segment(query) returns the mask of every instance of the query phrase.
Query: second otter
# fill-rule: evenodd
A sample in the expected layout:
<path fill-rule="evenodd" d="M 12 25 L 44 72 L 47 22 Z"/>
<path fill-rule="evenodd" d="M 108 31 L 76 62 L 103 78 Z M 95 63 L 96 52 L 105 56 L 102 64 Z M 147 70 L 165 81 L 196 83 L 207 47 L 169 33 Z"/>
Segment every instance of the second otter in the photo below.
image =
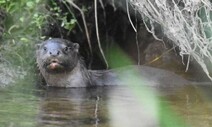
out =
<path fill-rule="evenodd" d="M 142 79 L 143 84 L 154 86 L 179 85 L 189 84 L 190 82 L 175 74 L 171 72 L 160 69 L 144 66 L 132 66 L 124 68 L 117 69 L 111 70 L 87 70 L 84 65 L 83 61 L 79 53 L 79 46 L 77 43 L 73 43 L 67 40 L 56 38 L 50 39 L 41 43 L 36 51 L 37 63 L 40 71 L 46 82 L 48 86 L 63 87 L 86 87 L 93 86 L 116 85 L 123 85 L 128 84 L 120 78 L 123 76 L 132 76 L 133 72 L 132 69 L 137 71 L 139 75 Z"/>

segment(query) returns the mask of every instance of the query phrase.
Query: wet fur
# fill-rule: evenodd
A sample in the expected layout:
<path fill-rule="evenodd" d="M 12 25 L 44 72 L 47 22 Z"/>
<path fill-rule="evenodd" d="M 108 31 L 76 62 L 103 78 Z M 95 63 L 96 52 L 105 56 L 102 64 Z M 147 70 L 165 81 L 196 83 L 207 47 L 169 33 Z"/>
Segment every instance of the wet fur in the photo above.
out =
<path fill-rule="evenodd" d="M 66 40 L 60 39 L 51 39 L 46 41 L 45 41 L 41 44 L 38 47 L 36 51 L 36 59 L 38 66 L 39 69 L 47 84 L 47 86 L 64 87 L 86 87 L 90 85 L 91 83 L 89 72 L 88 72 L 83 63 L 83 61 L 80 57 L 78 53 L 78 49 L 73 49 L 79 47 L 74 47 L 74 43 L 70 42 Z M 49 71 L 47 67 L 51 60 L 51 59 L 55 59 L 55 58 L 47 54 L 49 53 L 42 51 L 45 45 L 49 43 L 55 43 L 64 44 L 71 48 L 69 54 L 63 54 L 60 56 L 55 57 L 60 61 L 64 61 L 63 62 L 61 65 L 64 67 L 61 69 L 59 69 L 55 71 L 50 70 Z"/>
<path fill-rule="evenodd" d="M 97 86 L 120 85 L 129 85 L 131 82 L 133 86 L 138 83 L 143 85 L 152 86 L 162 87 L 186 85 L 191 83 L 190 81 L 186 80 L 172 72 L 164 70 L 151 67 L 143 66 L 130 66 L 122 68 L 109 70 L 88 70 L 86 69 L 83 61 L 78 52 L 78 46 L 74 46 L 74 43 L 61 39 L 49 39 L 51 40 L 44 41 L 39 47 L 36 52 L 37 62 L 40 71 L 46 82 L 48 86 L 61 87 L 82 87 Z M 48 71 L 45 64 L 47 64 L 48 59 L 52 58 L 41 51 L 43 47 L 48 43 L 49 43 L 51 47 L 51 43 L 63 44 L 67 45 L 72 48 L 70 54 L 63 54 L 57 57 L 60 61 L 66 61 L 67 65 L 64 65 L 64 67 L 61 71 L 55 72 Z"/>

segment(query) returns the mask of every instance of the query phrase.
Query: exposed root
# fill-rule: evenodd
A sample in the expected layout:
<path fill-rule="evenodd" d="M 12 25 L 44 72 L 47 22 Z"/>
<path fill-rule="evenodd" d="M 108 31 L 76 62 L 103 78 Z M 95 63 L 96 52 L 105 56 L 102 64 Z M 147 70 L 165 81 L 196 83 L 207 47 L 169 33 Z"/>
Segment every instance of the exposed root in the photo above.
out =
<path fill-rule="evenodd" d="M 129 20 L 131 25 L 135 32 L 137 32 L 137 31 L 135 27 L 132 22 L 131 17 L 130 19 L 129 9 L 128 0 L 126 0 L 127 13 L 128 17 Z"/>
<path fill-rule="evenodd" d="M 97 0 L 94 0 L 94 4 L 95 14 L 95 23 L 96 33 L 98 45 L 99 48 L 105 62 L 107 69 L 108 67 L 108 63 L 104 54 L 103 50 L 101 46 L 100 38 L 99 37 L 98 24 L 97 10 Z"/>
<path fill-rule="evenodd" d="M 93 52 L 92 49 L 91 42 L 88 30 L 86 21 L 85 16 L 82 10 L 71 0 L 66 0 L 69 4 L 75 8 L 81 13 L 82 17 L 85 30 L 88 43 L 91 54 L 92 56 Z"/>
<path fill-rule="evenodd" d="M 185 55 L 189 56 L 187 63 L 186 71 L 188 70 L 190 59 L 194 58 L 199 64 L 210 79 L 212 80 L 211 72 L 212 58 L 211 48 L 212 46 L 211 39 L 212 41 L 212 22 L 211 18 L 212 10 L 212 3 L 208 0 L 195 0 L 197 1 L 189 0 L 157 0 L 153 2 L 153 0 L 130 0 L 130 2 L 134 8 L 138 10 L 142 17 L 145 25 L 148 31 L 153 34 L 156 39 L 158 39 L 157 35 L 155 34 L 158 29 L 155 24 L 160 25 L 162 34 L 169 38 L 176 45 L 180 47 L 180 54 L 182 57 Z"/>

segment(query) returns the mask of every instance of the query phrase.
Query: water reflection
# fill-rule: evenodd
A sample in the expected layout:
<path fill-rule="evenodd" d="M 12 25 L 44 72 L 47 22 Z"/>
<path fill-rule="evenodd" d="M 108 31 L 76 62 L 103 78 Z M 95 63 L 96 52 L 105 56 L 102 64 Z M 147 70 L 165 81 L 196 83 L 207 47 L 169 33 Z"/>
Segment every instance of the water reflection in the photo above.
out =
<path fill-rule="evenodd" d="M 157 124 L 155 117 L 151 114 L 153 111 L 144 110 L 144 108 L 133 94 L 131 90 L 131 93 L 128 88 L 122 87 L 102 87 L 100 88 L 94 88 L 88 89 L 84 88 L 66 89 L 51 88 L 47 90 L 41 101 L 40 107 L 39 120 L 39 126 L 67 126 L 71 127 L 86 126 L 97 126 L 95 127 L 103 126 L 112 127 L 123 126 L 121 127 L 138 126 L 140 127 L 145 126 L 152 126 Z"/>
<path fill-rule="evenodd" d="M 158 114 L 158 104 L 157 95 L 151 92 L 146 94 L 141 94 L 137 95 L 135 91 L 131 89 L 127 88 L 117 88 L 111 90 L 109 96 L 109 98 L 107 106 L 109 111 L 109 115 L 111 119 L 110 123 L 110 127 L 157 127 L 159 126 L 159 122 L 157 118 Z M 137 90 L 139 89 L 139 91 L 145 93 L 144 90 L 149 90 L 146 88 L 142 87 L 138 87 Z M 149 94 L 152 93 L 151 95 Z"/>
<path fill-rule="evenodd" d="M 105 87 L 88 89 L 84 88 L 68 89 L 61 89 L 51 88 L 46 90 L 40 102 L 39 122 L 38 126 L 73 127 L 121 127 L 132 127 L 130 126 L 139 127 L 157 127 L 161 126 L 166 127 L 172 126 L 173 127 L 177 126 L 183 127 L 190 126 L 194 127 L 205 126 L 211 126 L 211 118 L 212 113 L 211 94 L 212 86 L 203 86 L 199 87 L 195 86 L 185 86 L 187 87 L 163 88 L 149 88 L 153 93 L 157 93 L 154 96 L 150 97 L 150 95 L 144 94 L 142 96 L 137 96 L 133 91 L 126 87 Z M 150 101 L 151 97 L 153 100 Z"/>
<path fill-rule="evenodd" d="M 35 126 L 37 122 L 35 119 L 36 119 L 38 110 L 38 104 L 39 100 L 37 96 L 35 96 L 35 92 L 33 88 L 29 88 L 31 89 L 21 86 L 23 85 L 19 85 L 17 86 L 13 86 L 6 88 L 0 88 L 0 127 L 35 127 Z"/>
<path fill-rule="evenodd" d="M 201 86 L 200 84 L 196 86 L 189 86 L 185 87 L 179 91 L 174 94 L 167 96 L 165 96 L 169 103 L 173 111 L 175 111 L 179 116 L 183 118 L 184 122 L 189 124 L 192 127 L 211 127 L 212 125 L 212 92 L 211 94 L 212 89 L 212 85 L 205 86 Z"/>
<path fill-rule="evenodd" d="M 146 88 L 140 87 L 135 88 L 123 87 L 117 87 L 85 88 L 68 89 L 50 88 L 49 89 L 36 92 L 36 89 L 31 87 L 27 88 L 22 86 L 18 88 L 13 87 L 13 89 L 0 89 L 0 96 L 1 100 L 0 107 L 0 126 L 7 127 L 9 126 L 14 127 L 132 127 L 199 127 L 201 126 L 208 127 L 212 126 L 212 85 L 204 86 L 194 86 L 190 85 L 183 87 L 170 87 L 158 88 L 150 87 Z"/>
<path fill-rule="evenodd" d="M 93 88 L 88 89 L 84 88 L 64 89 L 50 88 L 46 91 L 46 92 L 42 99 L 40 108 L 39 119 L 39 125 L 42 126 L 47 126 L 52 125 L 50 126 L 72 127 L 93 126 L 98 126 L 99 123 L 103 124 L 107 124 L 108 118 L 106 114 L 107 113 L 105 105 L 105 100 L 108 100 L 107 99 L 105 95 L 106 94 L 108 89 L 98 88 L 99 89 Z"/>
<path fill-rule="evenodd" d="M 126 87 L 101 87 L 97 88 L 76 88 L 72 89 L 50 88 L 45 92 L 40 103 L 39 126 L 50 126 L 73 127 L 83 127 L 92 126 L 99 127 L 103 126 L 110 127 L 127 127 L 131 126 L 138 127 L 154 127 L 159 126 L 158 113 L 158 104 L 157 95 L 153 96 L 148 94 L 143 94 L 142 97 L 135 94 L 134 91 Z M 155 91 L 155 94 L 157 89 L 151 88 L 151 91 Z"/>

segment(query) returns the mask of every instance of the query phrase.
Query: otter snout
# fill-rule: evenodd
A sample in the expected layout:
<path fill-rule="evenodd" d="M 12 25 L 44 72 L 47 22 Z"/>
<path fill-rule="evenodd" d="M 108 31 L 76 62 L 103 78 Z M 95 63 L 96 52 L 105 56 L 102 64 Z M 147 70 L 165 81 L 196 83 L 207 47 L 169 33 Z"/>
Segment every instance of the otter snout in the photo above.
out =
<path fill-rule="evenodd" d="M 49 55 L 54 57 L 59 56 L 61 52 L 58 50 L 50 50 L 48 53 Z"/>

